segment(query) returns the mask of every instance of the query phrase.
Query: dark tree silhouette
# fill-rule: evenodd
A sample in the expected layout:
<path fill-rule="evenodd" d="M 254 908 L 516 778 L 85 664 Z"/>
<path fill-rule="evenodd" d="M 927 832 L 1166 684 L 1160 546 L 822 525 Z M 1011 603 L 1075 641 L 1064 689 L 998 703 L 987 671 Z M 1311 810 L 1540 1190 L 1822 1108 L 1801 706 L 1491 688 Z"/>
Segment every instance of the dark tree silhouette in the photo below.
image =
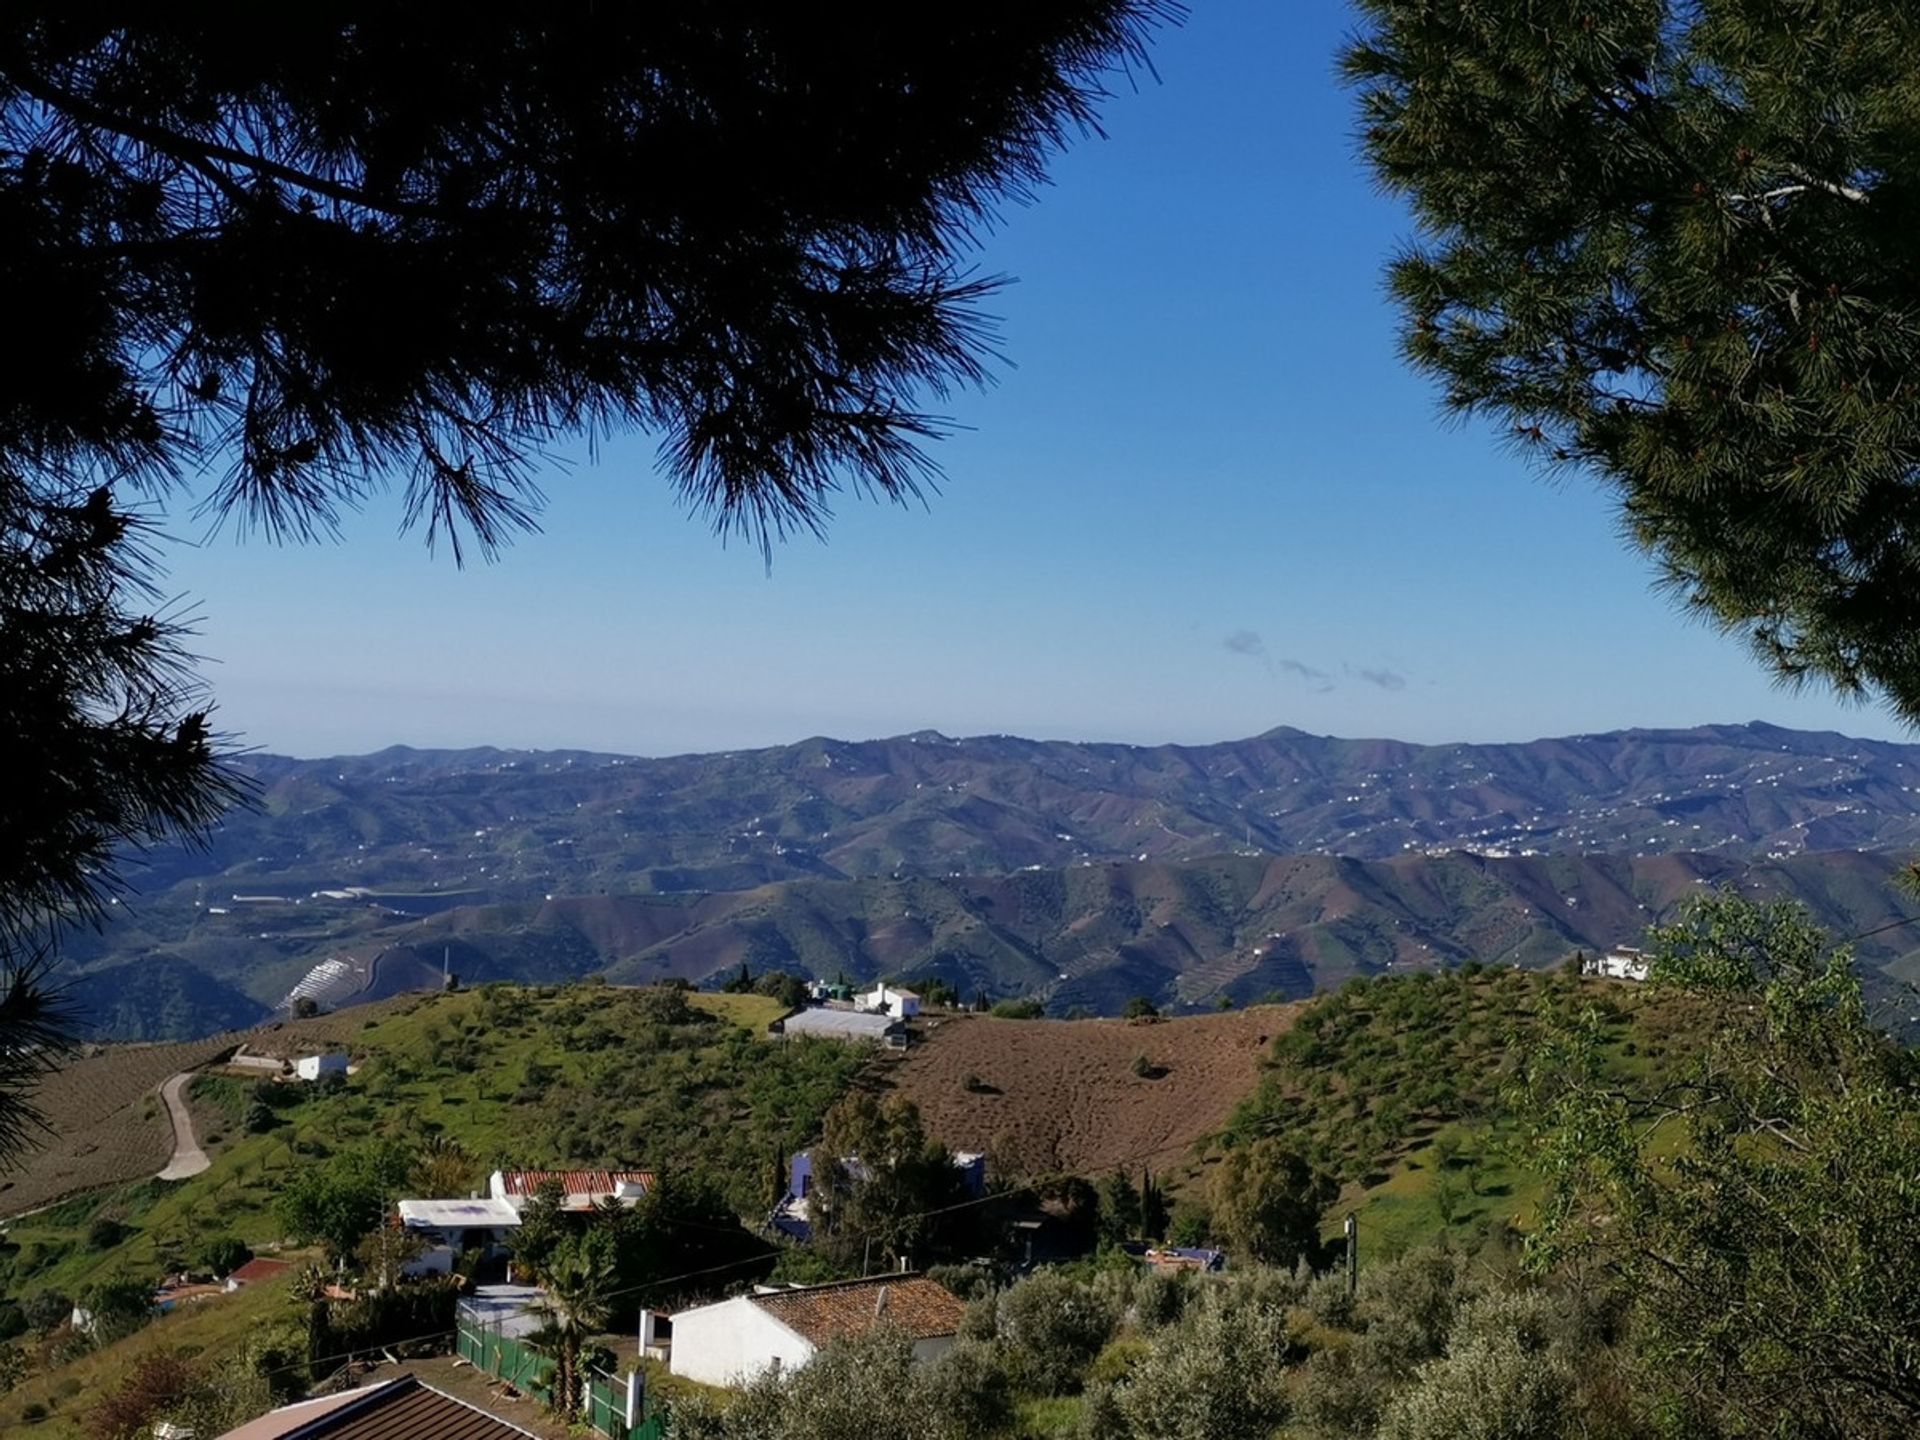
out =
<path fill-rule="evenodd" d="M 99 919 L 128 845 L 199 832 L 235 795 L 183 645 L 185 615 L 158 592 L 149 531 L 163 498 L 202 473 L 216 477 L 204 512 L 282 538 L 326 533 L 361 498 L 396 483 L 430 544 L 491 553 L 538 512 L 534 474 L 548 444 L 635 425 L 659 435 L 662 469 L 689 503 L 762 543 L 822 525 L 839 488 L 910 498 L 935 477 L 922 445 L 942 429 L 927 402 L 984 379 L 988 332 L 978 305 L 996 283 L 969 270 L 969 242 L 1001 203 L 1030 195 L 1055 147 L 1092 128 L 1106 80 L 1142 62 L 1147 32 L 1179 13 L 1172 0 L 1022 0 L 929 17 L 900 6 L 711 3 L 553 8 L 482 22 L 417 7 L 305 6 L 248 14 L 153 7 L 108 19 L 53 7 L 10 7 L 0 22 L 0 281 L 8 298 L 9 380 L 0 393 L 0 720 L 11 792 L 0 810 L 0 942 L 12 984 L 0 1006 L 0 1164 L 19 1157 L 31 1120 L 22 1094 L 62 1033 L 44 984 L 48 947 L 64 922 Z"/>
<path fill-rule="evenodd" d="M 1502 0 L 1434 5 L 1424 0 L 1360 0 L 1366 28 L 1345 59 L 1361 91 L 1361 136 L 1377 177 L 1410 200 L 1423 234 L 1391 269 L 1410 360 L 1440 380 L 1450 407 L 1487 415 L 1548 466 L 1578 467 L 1604 480 L 1619 498 L 1624 530 L 1662 564 L 1669 587 L 1690 609 L 1748 640 L 1784 680 L 1822 680 L 1846 695 L 1882 694 L 1905 721 L 1920 724 L 1920 413 L 1911 376 L 1920 358 L 1920 274 L 1912 238 L 1920 209 L 1920 152 L 1912 142 L 1920 11 L 1907 0 L 1820 0 L 1785 6 L 1730 0 Z"/>

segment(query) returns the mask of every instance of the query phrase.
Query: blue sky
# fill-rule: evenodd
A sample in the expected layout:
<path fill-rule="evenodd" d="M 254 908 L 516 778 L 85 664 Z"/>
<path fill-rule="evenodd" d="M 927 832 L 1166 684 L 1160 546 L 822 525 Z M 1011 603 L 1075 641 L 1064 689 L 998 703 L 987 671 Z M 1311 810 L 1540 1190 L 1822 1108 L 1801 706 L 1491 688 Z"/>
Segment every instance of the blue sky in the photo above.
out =
<path fill-rule="evenodd" d="M 1358 166 L 1332 61 L 1349 16 L 1330 0 L 1201 0 L 1188 24 L 1155 46 L 1160 83 L 1120 92 L 1104 112 L 1109 138 L 1075 146 L 1033 208 L 1011 210 L 980 256 L 982 268 L 1018 277 L 992 304 L 1010 360 L 993 389 L 949 404 L 964 430 L 936 448 L 947 481 L 925 509 L 846 500 L 824 544 L 800 539 L 777 551 L 770 575 L 752 545 L 721 546 L 704 520 L 678 509 L 652 468 L 653 440 L 630 435 L 549 476 L 543 528 L 492 565 L 459 570 L 397 530 L 398 504 L 376 504 L 347 524 L 343 543 L 286 550 L 177 522 L 172 583 L 195 600 L 223 727 L 268 750 L 315 755 L 407 744 L 561 747 L 664 753 L 931 729 L 1150 742 L 1231 739 L 1284 723 L 1330 734 L 1485 740 L 1745 718 L 1888 737 L 1905 733 L 1885 712 L 1777 690 L 1737 643 L 1684 619 L 1649 589 L 1650 565 L 1621 544 L 1610 505 L 1593 486 L 1544 483 L 1503 452 L 1488 429 L 1443 421 L 1430 388 L 1397 362 L 1380 266 L 1408 225 Z"/>

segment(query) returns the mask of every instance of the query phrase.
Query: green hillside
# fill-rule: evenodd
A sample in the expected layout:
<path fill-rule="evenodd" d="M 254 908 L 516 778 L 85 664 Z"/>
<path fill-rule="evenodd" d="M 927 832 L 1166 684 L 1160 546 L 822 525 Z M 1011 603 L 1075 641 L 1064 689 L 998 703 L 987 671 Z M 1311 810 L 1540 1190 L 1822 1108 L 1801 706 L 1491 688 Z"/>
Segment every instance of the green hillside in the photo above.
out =
<path fill-rule="evenodd" d="M 1329 1237 L 1348 1213 L 1357 1216 L 1366 1252 L 1388 1257 L 1439 1239 L 1480 1243 L 1509 1225 L 1523 1229 L 1542 1186 L 1530 1163 L 1518 1088 L 1550 1017 L 1590 1012 L 1603 1027 L 1598 1059 L 1605 1079 L 1620 1086 L 1643 1086 L 1671 1075 L 1703 1045 L 1712 1012 L 1697 999 L 1616 981 L 1470 965 L 1452 972 L 1355 981 L 1309 1006 L 1275 1043 L 1271 1066 L 1214 1142 L 1213 1151 L 1276 1136 L 1341 1183 L 1341 1197 L 1326 1217 Z"/>
<path fill-rule="evenodd" d="M 193 1261 L 209 1236 L 231 1233 L 257 1249 L 278 1245 L 285 1231 L 273 1204 L 291 1180 L 340 1155 L 390 1139 L 417 1145 L 436 1135 L 457 1143 L 473 1162 L 458 1193 L 482 1186 L 493 1168 L 639 1166 L 714 1183 L 738 1214 L 757 1223 L 772 1201 L 778 1160 L 815 1138 L 823 1115 L 868 1057 L 856 1048 L 819 1041 L 768 1042 L 764 1026 L 781 1012 L 777 1002 L 757 996 L 686 995 L 680 991 L 583 985 L 559 988 L 498 987 L 412 999 L 370 1018 L 347 1045 L 358 1073 L 331 1095 L 309 1086 L 281 1085 L 265 1133 L 250 1133 L 245 1122 L 260 1083 L 247 1076 L 210 1075 L 195 1081 L 194 1103 L 214 1165 L 206 1173 L 176 1185 L 149 1180 L 85 1194 L 11 1223 L 0 1259 L 0 1292 L 16 1298 L 51 1289 L 70 1295 L 106 1276 L 126 1272 L 157 1275 Z M 102 1219 L 123 1226 L 124 1236 L 107 1248 L 90 1241 Z"/>

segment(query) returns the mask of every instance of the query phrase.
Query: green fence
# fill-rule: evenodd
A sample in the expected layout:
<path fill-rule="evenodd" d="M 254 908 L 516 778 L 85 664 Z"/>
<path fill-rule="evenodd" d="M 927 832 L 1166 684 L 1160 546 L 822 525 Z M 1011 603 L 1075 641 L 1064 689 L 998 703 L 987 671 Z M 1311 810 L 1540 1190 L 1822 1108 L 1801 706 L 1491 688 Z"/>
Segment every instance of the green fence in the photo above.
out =
<path fill-rule="evenodd" d="M 554 1362 L 523 1341 L 502 1334 L 497 1324 L 490 1325 L 462 1308 L 458 1315 L 456 1350 L 459 1356 L 479 1369 L 550 1403 L 550 1377 Z M 592 1429 L 610 1440 L 663 1440 L 668 1418 L 632 1380 L 596 1370 L 586 1377 L 586 1418 Z M 635 1421 L 627 1421 L 631 1409 Z"/>

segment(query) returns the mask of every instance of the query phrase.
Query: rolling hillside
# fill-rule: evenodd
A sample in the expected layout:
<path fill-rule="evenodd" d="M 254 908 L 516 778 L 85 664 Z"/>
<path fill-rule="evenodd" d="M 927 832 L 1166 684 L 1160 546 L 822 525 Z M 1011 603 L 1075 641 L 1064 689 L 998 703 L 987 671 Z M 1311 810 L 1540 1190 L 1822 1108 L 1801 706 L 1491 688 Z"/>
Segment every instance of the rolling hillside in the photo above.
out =
<path fill-rule="evenodd" d="M 789 970 L 822 977 L 939 976 L 972 997 L 1039 996 L 1053 1013 L 1115 1013 L 1130 997 L 1145 994 L 1168 1006 L 1306 996 L 1354 977 L 1475 960 L 1537 968 L 1632 940 L 1704 884 L 1797 898 L 1836 933 L 1849 934 L 1920 914 L 1920 903 L 1895 888 L 1901 861 L 1896 856 L 1848 851 L 1757 863 L 1703 855 L 1485 857 L 1460 852 L 1372 861 L 1322 856 L 1230 856 L 1183 863 L 1109 864 L 984 876 L 793 882 L 713 894 L 561 897 L 535 904 L 467 907 L 391 927 L 380 936 L 392 963 L 448 961 L 465 980 L 551 980 L 598 971 L 623 984 L 673 977 L 706 983 L 740 968 Z M 1903 967 L 1917 931 L 1896 930 L 1863 942 L 1866 965 Z"/>
<path fill-rule="evenodd" d="M 605 969 L 621 978 L 709 977 L 743 962 L 827 974 L 934 973 L 994 994 L 1042 992 L 1056 1008 L 1108 1009 L 1135 992 L 1175 1000 L 1302 994 L 1351 974 L 1445 957 L 1547 963 L 1573 948 L 1621 943 L 1693 883 L 1735 881 L 1797 895 L 1843 934 L 1902 916 L 1883 883 L 1920 836 L 1920 748 L 1749 725 L 1583 736 L 1493 747 L 1320 738 L 1285 729 L 1226 745 L 1153 748 L 919 734 L 872 742 L 813 741 L 766 750 L 648 760 L 575 753 L 391 751 L 325 762 L 251 757 L 261 804 L 228 817 L 205 852 L 165 849 L 136 874 L 139 891 L 102 935 L 76 937 L 69 955 L 99 1035 L 172 1039 L 252 1021 L 328 958 L 354 966 L 374 995 L 417 983 L 447 963 L 470 978 L 558 979 Z M 1896 965 L 1910 949 L 1896 933 L 1869 958 Z"/>

